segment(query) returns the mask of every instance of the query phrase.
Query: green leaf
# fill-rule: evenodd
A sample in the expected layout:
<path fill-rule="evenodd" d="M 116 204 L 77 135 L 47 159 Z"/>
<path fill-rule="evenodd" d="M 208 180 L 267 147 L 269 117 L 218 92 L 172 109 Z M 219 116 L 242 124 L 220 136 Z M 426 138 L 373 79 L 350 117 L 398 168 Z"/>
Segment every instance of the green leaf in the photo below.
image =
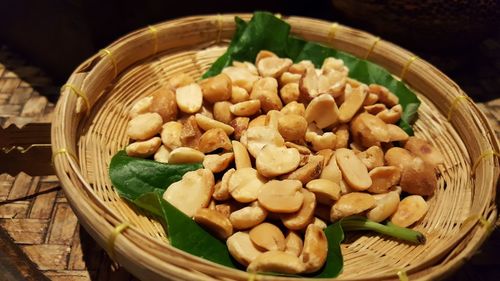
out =
<path fill-rule="evenodd" d="M 385 69 L 371 62 L 357 58 L 347 53 L 330 48 L 314 42 L 308 42 L 290 35 L 290 25 L 267 12 L 256 12 L 250 21 L 246 24 L 241 18 L 236 18 L 237 28 L 235 35 L 225 54 L 219 58 L 203 76 L 205 78 L 219 74 L 223 68 L 230 65 L 234 60 L 254 62 L 257 54 L 260 50 L 269 50 L 281 57 L 288 57 L 297 62 L 303 60 L 311 60 L 317 67 L 321 66 L 325 58 L 332 56 L 343 60 L 346 66 L 350 69 L 349 76 L 367 84 L 376 83 L 384 86 L 397 95 L 404 111 L 398 125 L 409 134 L 413 136 L 413 131 L 410 125 L 415 119 L 420 102 L 414 93 L 403 83 L 395 78 Z"/>
<path fill-rule="evenodd" d="M 120 151 L 112 158 L 109 170 L 111 181 L 120 195 L 136 206 L 159 218 L 166 230 L 171 244 L 175 247 L 189 253 L 223 265 L 235 268 L 235 264 L 231 258 L 225 243 L 217 239 L 191 219 L 162 198 L 162 194 L 169 185 L 181 179 L 186 172 L 192 171 L 202 168 L 202 164 L 165 164 L 150 160 L 131 157 L 127 156 L 124 151 Z"/>
<path fill-rule="evenodd" d="M 319 278 L 333 278 L 338 276 L 342 272 L 343 266 L 343 257 L 341 251 L 340 245 L 344 238 L 344 233 L 340 222 L 337 222 L 327 227 L 324 231 L 328 241 L 328 250 L 327 259 L 325 264 L 321 270 L 315 273 L 310 277 Z"/>

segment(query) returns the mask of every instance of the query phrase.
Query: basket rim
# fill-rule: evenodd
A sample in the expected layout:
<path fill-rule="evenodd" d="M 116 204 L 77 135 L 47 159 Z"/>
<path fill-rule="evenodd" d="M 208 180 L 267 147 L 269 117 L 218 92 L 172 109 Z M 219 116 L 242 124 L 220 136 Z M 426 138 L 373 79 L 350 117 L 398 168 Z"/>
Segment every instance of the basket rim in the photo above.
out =
<path fill-rule="evenodd" d="M 68 166 L 75 172 L 80 170 L 76 160 L 69 157 L 58 157 L 55 161 L 56 172 L 61 181 L 63 189 L 79 219 L 86 229 L 101 239 L 96 239 L 102 247 L 107 248 L 102 244 L 106 237 L 104 233 L 99 234 L 89 230 L 94 230 L 96 224 L 106 225 L 109 236 L 114 227 L 120 223 L 120 217 L 102 202 L 90 197 L 91 188 L 82 176 L 76 173 L 84 187 L 76 188 L 67 184 L 72 181 L 63 167 Z M 132 226 L 116 239 L 115 250 L 117 260 L 126 264 L 127 256 L 134 256 L 124 248 L 128 245 L 136 244 L 131 237 L 138 235 L 151 243 L 169 247 L 175 251 L 179 251 L 183 257 L 198 261 L 202 267 L 222 266 L 201 258 L 193 256 L 150 237 Z M 461 253 L 472 253 L 480 246 L 490 233 L 486 228 L 481 227 L 479 219 L 470 225 L 470 231 L 477 231 L 480 241 L 467 246 Z M 71 99 L 76 104 L 75 97 L 67 93 L 62 95 L 57 104 L 55 120 L 63 120 Z M 185 20 L 206 19 L 212 19 L 216 17 L 230 17 L 239 16 L 249 20 L 252 14 L 225 14 L 221 15 L 189 16 L 160 23 L 155 26 L 167 23 L 174 23 Z M 101 55 L 95 54 L 78 66 L 69 78 L 68 83 L 79 80 L 77 76 L 89 67 Z M 467 103 L 468 108 L 481 120 L 485 131 L 492 133 L 493 129 L 487 118 L 474 103 Z M 119 48 L 125 39 L 148 31 L 143 28 L 132 32 L 110 44 L 107 49 Z M 497 216 L 495 202 L 484 202 L 492 208 L 487 213 L 487 220 L 491 223 L 495 222 Z M 462 255 L 457 255 L 446 264 L 451 271 L 457 268 L 463 263 Z M 59 139 L 60 133 L 53 126 L 52 133 L 53 140 L 61 141 L 67 147 L 76 145 Z M 498 140 L 493 132 L 487 140 L 492 147 L 498 151 L 499 147 Z M 302 20 L 329 23 L 325 21 L 304 17 L 288 16 L 286 20 Z M 398 49 L 404 53 L 411 55 L 408 51 L 389 42 L 381 40 L 378 46 L 385 44 Z M 234 269 L 237 276 L 243 279 L 248 278 L 248 274 Z M 446 273 L 441 270 L 424 277 L 439 277 Z M 436 69 L 443 79 L 456 85 L 452 80 Z M 414 63 L 423 63 L 435 69 L 434 67 L 423 60 Z M 83 195 L 91 201 L 78 200 Z M 110 63 L 101 59 L 97 64 Z M 350 28 L 351 29 L 376 37 L 366 32 Z M 83 208 L 89 213 L 80 213 Z M 457 86 L 458 93 L 464 92 Z M 57 146 L 53 145 L 54 153 Z M 339 28 L 349 28 L 343 25 Z M 77 84 L 83 85 L 83 80 Z M 158 258 L 152 255 L 148 258 Z"/>

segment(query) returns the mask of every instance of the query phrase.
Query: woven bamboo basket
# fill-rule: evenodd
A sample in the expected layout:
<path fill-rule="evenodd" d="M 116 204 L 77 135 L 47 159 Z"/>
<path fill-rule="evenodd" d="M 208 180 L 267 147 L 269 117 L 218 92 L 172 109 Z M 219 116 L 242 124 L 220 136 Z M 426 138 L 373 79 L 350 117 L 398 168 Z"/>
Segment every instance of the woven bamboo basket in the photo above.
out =
<path fill-rule="evenodd" d="M 68 199 L 83 226 L 116 261 L 142 280 L 256 280 L 286 280 L 290 278 L 271 276 L 251 276 L 245 272 L 224 267 L 181 251 L 169 245 L 162 225 L 122 201 L 113 188 L 108 176 L 108 167 L 111 157 L 129 142 L 125 132 L 131 105 L 139 98 L 148 95 L 163 84 L 170 75 L 184 71 L 194 77 L 200 77 L 224 51 L 235 30 L 234 14 L 227 15 L 195 16 L 169 21 L 138 30 L 118 40 L 80 65 L 70 77 L 57 105 L 52 130 L 54 165 Z M 404 273 L 411 279 L 439 279 L 452 272 L 465 262 L 490 234 L 497 218 L 495 196 L 499 167 L 495 154 L 499 149 L 499 143 L 487 119 L 473 102 L 456 84 L 433 66 L 401 48 L 367 33 L 344 26 L 323 21 L 298 17 L 286 17 L 286 21 L 292 26 L 292 33 L 307 40 L 315 41 L 369 60 L 384 67 L 396 76 L 403 76 L 406 83 L 414 89 L 422 103 L 419 109 L 419 119 L 414 125 L 415 134 L 429 141 L 444 153 L 446 161 L 439 168 L 439 184 L 436 194 L 429 200 L 430 208 L 426 216 L 415 228 L 427 236 L 427 244 L 417 246 L 397 242 L 378 235 L 354 234 L 341 246 L 345 264 L 339 280 L 398 280 Z M 124 222 L 130 223 L 130 227 L 118 232 Z M 252 15 L 239 15 L 247 21 Z"/>

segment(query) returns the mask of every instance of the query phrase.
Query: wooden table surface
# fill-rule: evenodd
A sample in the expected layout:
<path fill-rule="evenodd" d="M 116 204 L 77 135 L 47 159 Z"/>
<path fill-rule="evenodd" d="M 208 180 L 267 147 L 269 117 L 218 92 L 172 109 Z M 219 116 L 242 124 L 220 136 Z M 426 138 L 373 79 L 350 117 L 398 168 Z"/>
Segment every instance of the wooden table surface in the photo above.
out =
<path fill-rule="evenodd" d="M 0 280 L 73 280 L 77 281 L 98 280 L 137 280 L 112 261 L 79 224 L 60 187 L 57 177 L 53 175 L 32 177 L 22 172 L 14 176 L 0 173 L 0 250 Z M 54 87 L 51 80 L 39 69 L 30 65 L 4 47 L 0 47 L 0 126 L 12 123 L 46 122 L 51 120 L 54 107 L 52 100 L 57 98 L 58 87 Z M 448 280 L 500 280 L 500 231 L 497 229 L 474 257 L 456 273 L 451 276 Z M 498 135 L 500 135 L 500 94 L 494 99 L 480 105 L 491 121 Z M 1 166 L 9 163 L 0 163 Z"/>

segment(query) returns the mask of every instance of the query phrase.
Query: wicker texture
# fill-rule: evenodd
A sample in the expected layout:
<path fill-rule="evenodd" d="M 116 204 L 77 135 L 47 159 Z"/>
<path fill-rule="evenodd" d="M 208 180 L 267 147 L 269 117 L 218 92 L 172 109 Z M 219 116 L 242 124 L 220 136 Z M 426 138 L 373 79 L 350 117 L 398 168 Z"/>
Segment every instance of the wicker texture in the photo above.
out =
<path fill-rule="evenodd" d="M 110 53 L 97 55 L 82 64 L 67 81 L 85 94 L 91 106 L 91 110 L 85 110 L 84 101 L 68 89 L 64 91 L 56 109 L 52 135 L 54 152 L 64 148 L 78 156 L 75 160 L 68 154 L 61 154 L 55 160 L 56 170 L 70 202 L 81 222 L 102 247 L 108 247 L 106 242 L 113 229 L 125 220 L 133 225 L 118 236 L 114 245 L 117 260 L 141 279 L 168 279 L 210 280 L 214 278 L 233 280 L 246 280 L 250 276 L 243 272 L 222 267 L 180 251 L 166 244 L 165 233 L 160 225 L 122 201 L 112 187 L 106 171 L 112 155 L 128 144 L 125 133 L 128 112 L 133 102 L 160 87 L 169 76 L 178 72 L 186 72 L 198 78 L 224 50 L 224 42 L 218 47 L 219 39 L 228 40 L 234 31 L 233 15 L 186 18 L 155 25 L 156 33 L 147 28 L 128 35 L 106 48 Z M 486 151 L 499 151 L 498 141 L 486 118 L 475 105 L 466 99 L 456 102 L 457 96 L 464 95 L 460 88 L 443 74 L 424 61 L 416 59 L 408 69 L 404 80 L 418 92 L 422 102 L 415 128 L 416 135 L 428 140 L 444 152 L 446 161 L 440 168 L 439 186 L 435 196 L 430 199 L 430 209 L 424 220 L 414 228 L 423 232 L 428 240 L 425 245 L 413 246 L 385 239 L 379 236 L 359 235 L 351 238 L 342 248 L 345 260 L 344 272 L 339 278 L 343 280 L 382 279 L 387 280 L 398 279 L 396 272 L 404 270 L 412 280 L 442 277 L 457 268 L 478 248 L 491 231 L 490 225 L 496 221 L 495 190 L 499 170 L 496 158 L 486 156 L 477 167 L 475 177 L 471 177 L 473 162 Z M 329 22 L 292 17 L 286 19 L 292 26 L 292 32 L 306 39 L 321 42 L 362 57 L 367 54 L 375 40 L 374 36 L 339 25 L 333 33 Z M 413 55 L 385 41 L 380 41 L 370 54 L 369 59 L 385 67 L 392 73 L 399 74 Z M 445 117 L 454 103 L 450 123 Z M 259 276 L 259 279 L 282 279 L 274 277 Z M 82 112 L 76 115 L 75 110 L 83 108 Z"/>

